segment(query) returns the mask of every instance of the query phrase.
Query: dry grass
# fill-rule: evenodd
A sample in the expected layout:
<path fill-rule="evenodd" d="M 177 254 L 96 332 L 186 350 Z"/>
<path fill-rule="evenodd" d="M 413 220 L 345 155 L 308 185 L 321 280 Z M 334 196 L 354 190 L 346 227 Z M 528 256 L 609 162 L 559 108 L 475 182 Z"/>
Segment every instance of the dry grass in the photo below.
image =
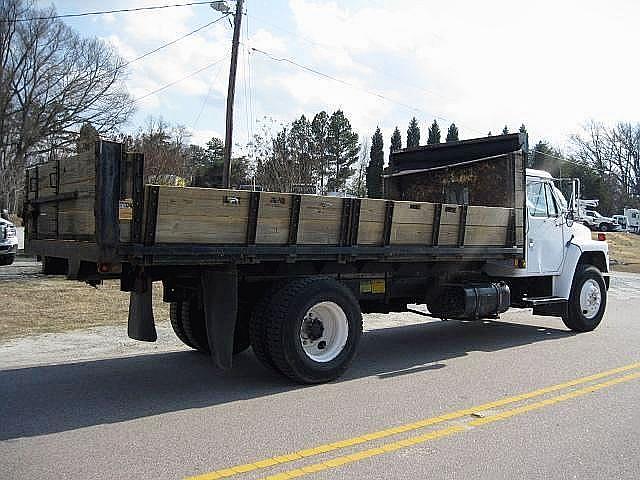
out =
<path fill-rule="evenodd" d="M 616 232 L 606 234 L 609 247 L 609 253 L 612 264 L 613 271 L 620 271 L 636 273 L 640 273 L 640 235 L 630 233 Z M 593 233 L 593 237 L 597 238 L 597 233 Z"/>
<path fill-rule="evenodd" d="M 0 324 L 0 340 L 40 333 L 45 333 L 107 325 L 122 325 L 126 329 L 129 294 L 119 291 L 119 281 L 108 281 L 96 289 L 84 283 L 72 281 L 59 277 L 48 277 L 9 281 L 0 283 L 0 303 L 2 310 Z M 154 286 L 154 314 L 157 322 L 168 321 L 168 304 L 162 303 L 162 286 L 157 282 Z"/>

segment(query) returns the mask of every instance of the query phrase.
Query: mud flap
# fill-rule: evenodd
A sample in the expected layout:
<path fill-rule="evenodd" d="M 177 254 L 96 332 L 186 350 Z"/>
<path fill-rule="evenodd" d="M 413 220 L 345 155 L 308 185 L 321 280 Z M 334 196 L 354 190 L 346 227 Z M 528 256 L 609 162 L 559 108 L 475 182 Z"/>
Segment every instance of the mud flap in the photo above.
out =
<path fill-rule="evenodd" d="M 238 301 L 238 282 L 237 269 L 227 270 L 207 270 L 201 275 L 202 291 L 207 337 L 212 359 L 218 367 L 225 369 L 231 368 L 232 364 L 234 333 L 237 315 Z"/>
<path fill-rule="evenodd" d="M 152 294 L 152 282 L 150 278 L 144 275 L 140 275 L 135 278 L 133 288 L 130 294 L 129 312 L 128 319 L 128 336 L 133 339 L 142 341 L 155 342 L 157 338 L 153 313 Z"/>

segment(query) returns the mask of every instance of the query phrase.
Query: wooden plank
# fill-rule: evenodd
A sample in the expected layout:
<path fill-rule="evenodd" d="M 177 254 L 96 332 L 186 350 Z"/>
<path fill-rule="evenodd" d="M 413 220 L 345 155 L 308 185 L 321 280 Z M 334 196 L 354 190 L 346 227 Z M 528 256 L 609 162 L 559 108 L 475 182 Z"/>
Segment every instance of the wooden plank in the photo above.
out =
<path fill-rule="evenodd" d="M 256 232 L 256 244 L 271 244 L 282 245 L 286 244 L 288 240 L 289 224 L 289 218 L 281 219 L 273 218 L 266 221 L 263 220 L 258 222 Z"/>
<path fill-rule="evenodd" d="M 358 238 L 357 243 L 360 245 L 381 245 L 382 243 L 384 228 L 384 222 L 376 221 L 363 221 L 360 218 L 358 230 Z"/>
<path fill-rule="evenodd" d="M 360 199 L 360 212 L 359 217 L 357 243 L 363 245 L 381 245 L 383 240 L 385 208 L 386 201 L 382 199 Z"/>
<path fill-rule="evenodd" d="M 382 224 L 384 223 L 385 204 L 386 201 L 382 199 L 368 199 L 365 198 L 361 199 L 360 218 L 360 222 L 378 222 Z"/>
<path fill-rule="evenodd" d="M 394 245 L 395 244 L 432 245 L 432 236 L 433 226 L 431 220 L 429 224 L 421 223 L 408 223 L 394 224 L 392 227 L 390 244 Z"/>
<path fill-rule="evenodd" d="M 258 219 L 288 219 L 292 202 L 292 195 L 288 194 L 267 192 L 261 192 Z"/>
<path fill-rule="evenodd" d="M 469 225 L 466 227 L 464 245 L 467 246 L 499 246 L 504 245 L 506 241 L 508 228 L 503 226 L 479 226 Z"/>
<path fill-rule="evenodd" d="M 56 228 L 56 210 L 55 205 L 51 204 L 40 205 L 38 217 L 37 218 L 37 230 L 39 239 L 48 239 L 55 238 Z"/>
<path fill-rule="evenodd" d="M 250 192 L 231 190 L 159 186 L 158 191 L 158 212 L 157 216 L 155 241 L 161 243 L 191 242 L 196 243 L 244 243 L 246 239 L 248 213 Z"/>
<path fill-rule="evenodd" d="M 51 161 L 38 166 L 38 197 L 40 198 L 56 195 L 56 162 Z"/>
<path fill-rule="evenodd" d="M 394 209 L 393 224 L 432 224 L 433 220 L 435 204 L 426 202 L 417 202 L 395 201 L 394 204 Z"/>
<path fill-rule="evenodd" d="M 301 195 L 299 223 L 297 239 L 297 244 L 318 244 L 337 245 L 339 241 L 342 210 L 342 198 L 336 197 L 326 197 L 311 195 Z"/>
<path fill-rule="evenodd" d="M 82 192 L 91 191 L 95 191 L 96 171 L 95 152 L 84 152 L 80 154 L 60 160 L 60 192 L 66 192 L 77 191 Z"/>
<path fill-rule="evenodd" d="M 256 231 L 256 244 L 286 244 L 288 239 L 290 210 L 292 203 L 292 195 L 269 192 L 262 192 L 260 198 Z"/>
<path fill-rule="evenodd" d="M 503 227 L 508 225 L 510 216 L 513 209 L 500 207 L 469 206 L 467 216 L 467 225 L 490 226 L 501 226 Z"/>

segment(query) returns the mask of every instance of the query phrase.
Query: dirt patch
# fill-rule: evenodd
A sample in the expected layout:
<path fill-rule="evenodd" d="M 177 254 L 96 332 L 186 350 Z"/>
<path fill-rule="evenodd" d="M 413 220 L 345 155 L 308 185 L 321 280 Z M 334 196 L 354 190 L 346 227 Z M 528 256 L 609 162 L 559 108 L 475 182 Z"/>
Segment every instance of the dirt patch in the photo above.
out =
<path fill-rule="evenodd" d="M 618 232 L 606 233 L 609 249 L 609 255 L 613 270 L 627 272 L 640 273 L 640 235 L 630 233 Z M 593 238 L 597 238 L 597 233 L 593 232 Z"/>
<path fill-rule="evenodd" d="M 40 278 L 28 278 L 2 282 L 0 286 L 0 303 L 3 311 L 0 326 L 0 341 L 38 333 L 46 333 L 108 325 L 126 325 L 127 321 L 129 294 L 119 291 L 119 281 L 105 281 L 104 285 L 94 288 L 81 282 L 70 281 L 62 277 L 44 277 Z M 154 314 L 157 323 L 168 322 L 168 304 L 162 303 L 162 286 L 158 283 L 154 285 Z"/>

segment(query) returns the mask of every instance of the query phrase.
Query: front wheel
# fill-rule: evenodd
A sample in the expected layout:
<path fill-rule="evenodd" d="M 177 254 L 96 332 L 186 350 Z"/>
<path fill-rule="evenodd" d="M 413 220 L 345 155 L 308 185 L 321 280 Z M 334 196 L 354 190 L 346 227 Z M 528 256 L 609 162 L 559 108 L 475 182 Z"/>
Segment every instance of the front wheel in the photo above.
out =
<path fill-rule="evenodd" d="M 609 224 L 604 223 L 599 226 L 599 230 L 602 232 L 606 232 L 610 230 L 610 228 Z"/>
<path fill-rule="evenodd" d="M 259 322 L 261 328 L 253 328 L 252 343 L 260 345 L 264 342 L 267 352 L 267 364 L 293 380 L 301 383 L 312 384 L 330 381 L 342 375 L 354 358 L 362 332 L 362 318 L 359 305 L 352 292 L 337 280 L 330 278 L 306 278 L 292 281 L 282 287 L 271 298 L 263 311 L 255 311 L 251 322 Z"/>
<path fill-rule="evenodd" d="M 568 328 L 577 332 L 586 332 L 594 330 L 600 323 L 604 315 L 607 298 L 607 292 L 605 283 L 602 275 L 599 269 L 591 265 L 579 265 L 576 270 L 573 281 L 567 311 L 563 317 L 563 321 Z"/>

